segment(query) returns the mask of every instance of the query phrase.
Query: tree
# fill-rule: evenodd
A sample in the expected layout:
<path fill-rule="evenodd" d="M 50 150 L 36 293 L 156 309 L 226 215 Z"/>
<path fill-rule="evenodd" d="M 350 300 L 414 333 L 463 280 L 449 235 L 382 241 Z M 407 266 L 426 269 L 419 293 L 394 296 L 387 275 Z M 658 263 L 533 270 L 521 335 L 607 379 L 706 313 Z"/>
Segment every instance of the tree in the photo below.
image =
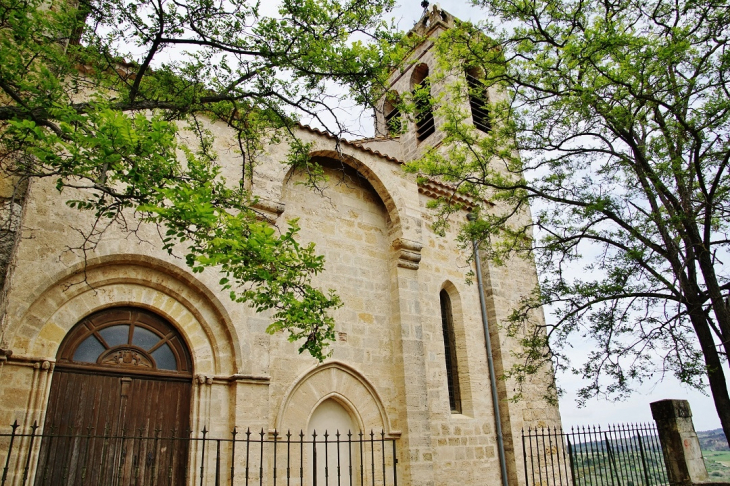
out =
<path fill-rule="evenodd" d="M 90 251 L 110 224 L 127 225 L 130 211 L 143 221 L 160 225 L 166 249 L 186 244 L 186 262 L 195 273 L 214 266 L 222 272 L 221 284 L 235 301 L 246 301 L 258 311 L 273 309 L 273 322 L 267 331 L 289 330 L 291 340 L 303 339 L 303 349 L 322 361 L 327 343 L 335 337 L 330 311 L 341 304 L 333 290 L 325 293 L 312 286 L 312 277 L 323 269 L 323 258 L 296 240 L 296 221 L 280 234 L 258 219 L 246 183 L 263 143 L 288 137 L 292 148 L 289 163 L 312 174 L 314 184 L 319 173 L 309 160 L 306 146 L 294 137 L 292 127 L 303 114 L 330 125 L 330 131 L 339 137 L 345 130 L 340 122 L 322 116 L 335 113 L 337 97 L 330 94 L 333 86 L 343 87 L 362 104 L 370 101 L 371 86 L 382 80 L 388 59 L 382 49 L 392 41 L 380 18 L 392 7 L 392 0 L 283 0 L 276 17 L 262 15 L 259 2 L 229 0 L 225 2 L 157 0 L 0 0 L 0 170 L 4 178 L 13 178 L 16 190 L 11 199 L 19 199 L 29 179 L 53 178 L 59 191 L 74 189 L 82 193 L 67 204 L 94 213 L 97 223 L 86 232 L 81 250 Z M 227 182 L 221 177 L 206 120 L 222 121 L 236 133 L 241 155 L 241 180 Z M 185 146 L 177 136 L 181 129 L 191 130 L 198 137 L 195 146 Z"/>
<path fill-rule="evenodd" d="M 726 376 L 730 346 L 730 312 L 726 298 L 730 285 L 728 275 L 730 207 L 730 50 L 730 11 L 725 3 L 713 1 L 617 0 L 611 2 L 478 0 L 494 23 L 460 24 L 440 37 L 435 47 L 448 72 L 478 70 L 490 96 L 490 127 L 486 134 L 474 128 L 465 103 L 441 103 L 447 137 L 443 144 L 409 166 L 409 170 L 451 181 L 462 191 L 488 200 L 495 205 L 462 231 L 465 242 L 475 237 L 495 264 L 516 256 L 536 259 L 541 285 L 512 312 L 507 327 L 523 341 L 520 364 L 509 372 L 519 379 L 551 360 L 557 367 L 568 367 L 568 337 L 576 332 L 596 343 L 587 360 L 572 369 L 590 381 L 580 393 L 584 400 L 597 395 L 622 398 L 635 385 L 658 374 L 673 373 L 684 383 L 703 390 L 708 384 L 726 436 L 730 439 L 730 404 Z M 529 325 L 532 310 L 544 305 L 552 306 L 555 321 L 544 327 Z M 445 199 L 440 204 L 441 225 L 455 209 Z M 455 85 L 449 96 L 465 96 L 470 86 Z M 533 206 L 533 217 L 513 218 Z"/>

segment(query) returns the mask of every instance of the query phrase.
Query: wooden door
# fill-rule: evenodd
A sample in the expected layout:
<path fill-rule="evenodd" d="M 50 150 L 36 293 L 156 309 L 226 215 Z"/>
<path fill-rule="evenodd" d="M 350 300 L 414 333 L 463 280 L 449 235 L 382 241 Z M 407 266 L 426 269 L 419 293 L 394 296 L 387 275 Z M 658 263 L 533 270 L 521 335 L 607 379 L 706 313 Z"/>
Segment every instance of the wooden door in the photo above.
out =
<path fill-rule="evenodd" d="M 128 308 L 109 311 L 87 318 L 71 331 L 62 345 L 51 388 L 36 476 L 36 484 L 71 485 L 163 485 L 184 483 L 187 470 L 191 381 L 189 354 L 182 341 L 169 325 L 161 327 L 159 317 L 137 309 Z"/>

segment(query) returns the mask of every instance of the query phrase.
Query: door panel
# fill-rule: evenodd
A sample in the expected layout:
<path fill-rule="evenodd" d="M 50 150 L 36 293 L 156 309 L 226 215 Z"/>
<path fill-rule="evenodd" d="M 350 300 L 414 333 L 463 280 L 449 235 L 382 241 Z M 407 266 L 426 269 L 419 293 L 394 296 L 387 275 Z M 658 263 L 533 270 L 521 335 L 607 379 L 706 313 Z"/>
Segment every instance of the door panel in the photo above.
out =
<path fill-rule="evenodd" d="M 180 484 L 184 481 L 187 465 L 191 383 L 119 374 L 84 373 L 57 368 L 53 377 L 36 477 L 36 484 L 71 485 L 101 484 L 118 485 Z"/>

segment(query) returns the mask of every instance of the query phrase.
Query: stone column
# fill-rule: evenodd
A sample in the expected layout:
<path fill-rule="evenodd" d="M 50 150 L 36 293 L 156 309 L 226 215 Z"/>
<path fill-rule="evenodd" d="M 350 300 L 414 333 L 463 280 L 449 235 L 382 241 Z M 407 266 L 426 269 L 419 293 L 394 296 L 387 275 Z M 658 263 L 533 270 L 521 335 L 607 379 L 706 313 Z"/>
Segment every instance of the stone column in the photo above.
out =
<path fill-rule="evenodd" d="M 656 423 L 667 469 L 669 481 L 672 486 L 683 486 L 708 481 L 708 477 L 698 438 L 693 425 L 691 409 L 687 400 L 671 400 L 667 399 L 651 403 L 651 409 L 653 417 Z"/>

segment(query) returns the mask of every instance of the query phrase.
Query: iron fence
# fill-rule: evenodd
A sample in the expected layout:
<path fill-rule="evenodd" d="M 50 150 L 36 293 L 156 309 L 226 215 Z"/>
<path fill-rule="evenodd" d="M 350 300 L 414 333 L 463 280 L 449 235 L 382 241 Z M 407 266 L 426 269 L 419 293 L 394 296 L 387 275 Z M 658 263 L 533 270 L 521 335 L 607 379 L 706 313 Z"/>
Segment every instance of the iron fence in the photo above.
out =
<path fill-rule="evenodd" d="M 340 432 L 284 433 L 233 429 L 228 437 L 214 437 L 205 427 L 196 438 L 188 431 L 184 433 L 156 430 L 150 434 L 142 430 L 95 434 L 92 429 L 56 433 L 52 430 L 42 431 L 36 423 L 23 432 L 16 421 L 9 432 L 0 434 L 0 465 L 3 469 L 0 486 L 21 484 L 48 485 L 174 485 L 185 484 L 206 485 L 341 486 L 398 485 L 396 439 L 386 437 L 384 432 Z"/>
<path fill-rule="evenodd" d="M 647 424 L 613 425 L 604 430 L 597 426 L 573 428 L 568 432 L 557 428 L 528 429 L 521 431 L 526 485 L 553 486 L 563 485 L 584 486 L 647 486 L 668 484 L 668 480 L 664 458 L 655 425 Z"/>

